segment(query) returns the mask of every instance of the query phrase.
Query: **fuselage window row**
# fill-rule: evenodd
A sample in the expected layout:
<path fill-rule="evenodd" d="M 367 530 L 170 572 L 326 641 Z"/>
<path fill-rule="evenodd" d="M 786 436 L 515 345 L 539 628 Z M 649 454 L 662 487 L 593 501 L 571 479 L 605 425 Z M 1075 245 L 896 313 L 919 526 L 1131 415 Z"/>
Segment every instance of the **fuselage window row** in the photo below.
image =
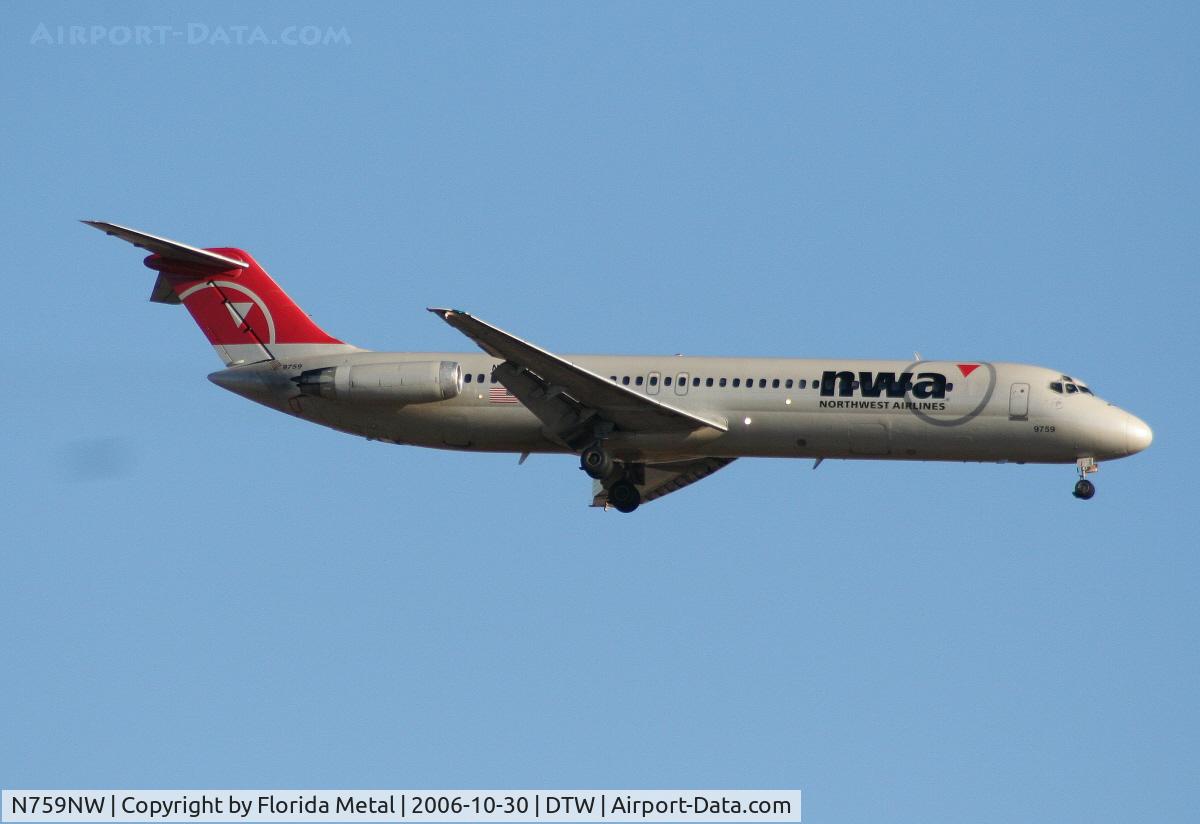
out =
<path fill-rule="evenodd" d="M 692 376 L 690 386 L 698 388 L 702 385 L 707 388 L 717 387 L 722 388 L 729 386 L 740 389 L 743 385 L 743 378 L 717 378 Z M 806 379 L 775 379 L 759 378 L 756 386 L 761 389 L 769 388 L 776 389 L 782 388 L 789 389 L 795 388 L 806 389 L 809 383 Z M 647 381 L 645 376 L 622 376 L 610 375 L 610 381 L 626 386 L 634 385 L 641 386 L 645 383 L 652 387 L 658 386 L 658 376 L 652 373 Z M 755 378 L 745 378 L 744 387 L 750 389 L 755 388 Z M 663 386 L 671 387 L 676 379 L 669 376 L 662 378 Z M 687 387 L 687 377 L 679 377 L 678 387 Z M 820 381 L 812 380 L 812 388 L 817 390 Z M 466 381 L 470 381 L 469 374 Z M 858 381 L 853 383 L 857 387 Z"/>

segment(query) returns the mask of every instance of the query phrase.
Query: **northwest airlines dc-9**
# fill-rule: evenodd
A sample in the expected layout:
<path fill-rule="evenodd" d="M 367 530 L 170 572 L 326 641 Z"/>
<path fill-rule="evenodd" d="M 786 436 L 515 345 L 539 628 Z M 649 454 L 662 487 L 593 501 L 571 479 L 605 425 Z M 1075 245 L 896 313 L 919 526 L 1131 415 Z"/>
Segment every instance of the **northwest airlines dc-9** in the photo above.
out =
<path fill-rule="evenodd" d="M 232 248 L 197 248 L 107 222 L 83 222 L 150 252 L 144 264 L 158 273 L 150 301 L 185 306 L 227 367 L 208 376 L 216 385 L 276 410 L 344 432 L 388 443 L 482 452 L 574 453 L 592 482 L 591 505 L 628 512 L 704 478 L 741 457 L 793 457 L 821 461 L 828 458 L 1076 464 L 1075 498 L 1091 499 L 1097 462 L 1129 456 L 1149 447 L 1153 433 L 1144 421 L 1094 395 L 1086 384 L 1054 369 L 1011 363 L 914 359 L 910 361 L 666 356 L 556 355 L 457 309 L 428 309 L 473 342 L 481 353 L 368 351 L 338 340 L 320 329 L 246 252 Z"/>

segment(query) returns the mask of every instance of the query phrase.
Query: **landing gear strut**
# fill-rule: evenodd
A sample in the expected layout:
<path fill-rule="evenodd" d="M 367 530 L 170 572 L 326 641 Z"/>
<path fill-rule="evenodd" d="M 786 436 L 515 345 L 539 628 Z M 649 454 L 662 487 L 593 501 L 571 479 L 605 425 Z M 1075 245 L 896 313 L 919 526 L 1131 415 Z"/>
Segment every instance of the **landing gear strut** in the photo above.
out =
<path fill-rule="evenodd" d="M 1089 474 L 1094 473 L 1100 469 L 1093 458 L 1082 458 L 1077 460 L 1077 467 L 1079 479 L 1075 485 L 1073 493 L 1074 497 L 1083 500 L 1089 500 L 1095 495 L 1095 485 L 1085 477 Z"/>

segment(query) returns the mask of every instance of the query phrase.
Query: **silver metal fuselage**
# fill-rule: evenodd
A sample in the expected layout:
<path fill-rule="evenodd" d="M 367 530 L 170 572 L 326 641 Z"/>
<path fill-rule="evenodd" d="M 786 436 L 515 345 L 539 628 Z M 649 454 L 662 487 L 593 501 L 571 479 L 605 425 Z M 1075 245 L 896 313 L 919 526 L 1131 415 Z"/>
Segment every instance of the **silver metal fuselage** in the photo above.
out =
<path fill-rule="evenodd" d="M 1143 450 L 1153 437 L 1143 421 L 1088 392 L 1058 393 L 1049 388 L 1064 375 L 1043 367 L 1010 363 L 927 361 L 578 355 L 565 357 L 572 363 L 688 411 L 727 422 L 727 432 L 704 428 L 687 434 L 614 431 L 605 442 L 615 457 L 624 461 L 665 461 L 696 457 L 769 457 L 1073 463 L 1080 459 L 1111 460 Z M 396 353 L 355 351 L 333 355 L 289 357 L 281 352 L 274 361 L 229 368 L 209 376 L 215 384 L 272 408 L 341 431 L 391 443 L 483 452 L 564 453 L 573 451 L 547 436 L 539 419 L 490 380 L 499 360 L 482 353 Z M 404 405 L 361 404 L 300 395 L 294 381 L 302 371 L 335 366 L 453 360 L 466 377 L 456 398 Z M 894 397 L 867 382 L 850 381 L 847 375 L 940 373 L 949 381 L 943 397 L 928 398 L 909 383 Z M 844 376 L 832 383 L 829 374 Z"/>

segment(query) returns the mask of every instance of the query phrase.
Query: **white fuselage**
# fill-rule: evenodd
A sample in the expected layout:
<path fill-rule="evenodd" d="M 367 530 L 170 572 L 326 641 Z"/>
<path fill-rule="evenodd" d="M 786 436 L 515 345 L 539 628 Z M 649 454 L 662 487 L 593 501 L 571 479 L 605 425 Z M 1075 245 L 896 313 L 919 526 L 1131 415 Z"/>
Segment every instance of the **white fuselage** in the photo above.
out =
<path fill-rule="evenodd" d="M 1137 418 L 1083 390 L 1067 392 L 1050 388 L 1066 376 L 1047 368 L 1011 363 L 810 359 L 576 355 L 566 360 L 681 409 L 725 422 L 727 432 L 704 428 L 687 434 L 612 431 L 606 446 L 621 461 L 663 461 L 697 457 L 782 457 L 1062 463 L 1120 458 L 1147 447 L 1151 430 Z M 546 435 L 541 422 L 490 377 L 499 360 L 485 354 L 358 352 L 299 357 L 230 368 L 209 376 L 218 385 L 273 408 L 335 429 L 390 443 L 488 452 L 572 452 L 570 448 Z M 333 400 L 298 393 L 296 381 L 301 372 L 328 367 L 441 361 L 458 363 L 462 376 L 461 391 L 450 399 L 401 405 Z"/>

